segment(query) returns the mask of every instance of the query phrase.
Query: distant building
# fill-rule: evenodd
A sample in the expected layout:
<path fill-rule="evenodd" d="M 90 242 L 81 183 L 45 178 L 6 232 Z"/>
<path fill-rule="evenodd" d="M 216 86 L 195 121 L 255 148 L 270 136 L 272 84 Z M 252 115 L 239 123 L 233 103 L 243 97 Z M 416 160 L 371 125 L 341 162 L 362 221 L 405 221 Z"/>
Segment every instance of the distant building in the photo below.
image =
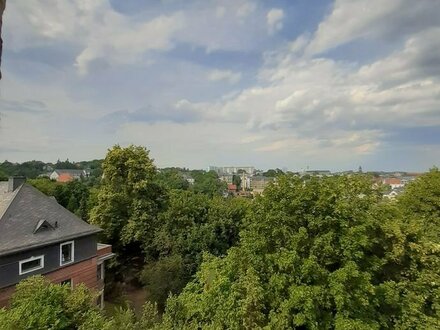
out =
<path fill-rule="evenodd" d="M 233 175 L 221 175 L 220 174 L 219 179 L 222 181 L 227 183 L 228 184 L 232 184 L 233 182 Z"/>
<path fill-rule="evenodd" d="M 90 171 L 86 170 L 68 169 L 56 169 L 50 174 L 49 178 L 56 181 L 61 182 L 69 182 L 74 180 L 78 180 L 82 178 L 86 178 L 90 176 Z"/>
<path fill-rule="evenodd" d="M 87 223 L 57 203 L 55 199 L 47 196 L 32 186 L 25 183 L 25 178 L 10 178 L 8 182 L 0 182 L 0 308 L 7 305 L 17 283 L 26 278 L 33 275 L 43 275 L 54 283 L 67 284 L 73 287 L 82 283 L 99 294 L 97 304 L 103 307 L 104 287 L 104 262 L 114 256 L 110 245 L 101 244 L 97 242 L 97 236 L 101 229 Z"/>
<path fill-rule="evenodd" d="M 254 176 L 250 178 L 250 187 L 253 193 L 260 194 L 262 193 L 269 183 L 271 183 L 274 179 L 275 178 L 271 178 L 262 176 Z"/>
<path fill-rule="evenodd" d="M 305 173 L 306 174 L 314 176 L 329 176 L 331 175 L 331 171 L 329 170 L 306 170 Z"/>
<path fill-rule="evenodd" d="M 383 178 L 382 181 L 383 184 L 391 186 L 392 189 L 404 187 L 405 184 L 401 179 L 397 178 Z"/>
<path fill-rule="evenodd" d="M 243 191 L 250 190 L 251 188 L 251 184 L 252 176 L 248 175 L 244 173 L 240 175 L 241 181 L 241 188 Z"/>
<path fill-rule="evenodd" d="M 243 172 L 251 175 L 255 173 L 255 168 L 252 166 L 227 166 L 221 167 L 213 166 L 209 166 L 208 171 L 212 171 L 216 172 L 219 176 L 223 175 L 227 175 L 240 174 Z"/>

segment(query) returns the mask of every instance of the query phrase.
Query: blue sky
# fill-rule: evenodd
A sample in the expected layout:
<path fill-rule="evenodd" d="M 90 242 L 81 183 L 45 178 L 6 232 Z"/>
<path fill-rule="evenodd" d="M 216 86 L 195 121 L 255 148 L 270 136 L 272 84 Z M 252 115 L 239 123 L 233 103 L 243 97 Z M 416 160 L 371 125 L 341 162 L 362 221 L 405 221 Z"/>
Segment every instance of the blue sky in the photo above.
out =
<path fill-rule="evenodd" d="M 4 17 L 4 51 L 2 63 L 3 78 L 0 82 L 0 160 L 19 161 L 34 159 L 53 161 L 60 159 L 82 160 L 104 157 L 107 149 L 115 144 L 139 144 L 148 147 L 158 166 L 177 166 L 205 169 L 208 165 L 253 165 L 259 168 L 286 167 L 293 170 L 312 168 L 339 170 L 357 169 L 360 164 L 365 170 L 398 170 L 423 171 L 440 163 L 440 1 L 412 0 L 260 1 L 241 0 L 221 1 L 201 1 L 81 0 L 76 1 L 27 0 L 8 2 Z"/>

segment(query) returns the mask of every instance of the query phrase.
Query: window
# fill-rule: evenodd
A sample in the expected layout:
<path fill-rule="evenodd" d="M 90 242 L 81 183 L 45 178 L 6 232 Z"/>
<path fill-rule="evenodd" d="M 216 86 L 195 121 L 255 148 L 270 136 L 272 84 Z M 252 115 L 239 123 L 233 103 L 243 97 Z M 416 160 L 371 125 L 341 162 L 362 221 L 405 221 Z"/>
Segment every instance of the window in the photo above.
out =
<path fill-rule="evenodd" d="M 99 280 L 103 280 L 104 278 L 104 267 L 103 263 L 101 263 L 97 265 L 97 278 L 98 282 Z"/>
<path fill-rule="evenodd" d="M 63 243 L 60 246 L 60 266 L 68 264 L 73 262 L 74 260 L 74 241 L 71 241 Z"/>
<path fill-rule="evenodd" d="M 35 271 L 44 268 L 44 255 L 40 255 L 42 256 L 31 257 L 27 259 L 20 261 L 19 262 L 19 275 L 21 275 Z"/>
<path fill-rule="evenodd" d="M 72 283 L 72 279 L 69 278 L 69 279 L 64 280 L 60 282 L 60 285 L 65 285 L 71 288 L 73 287 Z"/>

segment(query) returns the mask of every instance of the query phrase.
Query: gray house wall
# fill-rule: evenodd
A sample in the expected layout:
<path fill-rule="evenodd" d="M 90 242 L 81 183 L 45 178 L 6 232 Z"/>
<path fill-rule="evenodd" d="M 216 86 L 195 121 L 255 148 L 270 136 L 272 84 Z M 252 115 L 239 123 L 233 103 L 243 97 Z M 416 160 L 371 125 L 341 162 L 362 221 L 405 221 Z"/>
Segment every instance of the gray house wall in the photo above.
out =
<path fill-rule="evenodd" d="M 24 279 L 30 276 L 41 274 L 45 274 L 59 269 L 65 267 L 65 266 L 60 266 L 60 244 L 69 241 L 74 241 L 74 262 L 67 265 L 68 266 L 91 258 L 97 255 L 97 240 L 96 235 L 87 236 L 68 240 L 51 245 L 6 256 L 0 257 L 0 288 L 6 287 L 15 284 Z M 28 273 L 23 275 L 19 275 L 19 261 L 27 259 L 34 256 L 39 256 L 44 254 L 44 268 L 39 270 Z"/>

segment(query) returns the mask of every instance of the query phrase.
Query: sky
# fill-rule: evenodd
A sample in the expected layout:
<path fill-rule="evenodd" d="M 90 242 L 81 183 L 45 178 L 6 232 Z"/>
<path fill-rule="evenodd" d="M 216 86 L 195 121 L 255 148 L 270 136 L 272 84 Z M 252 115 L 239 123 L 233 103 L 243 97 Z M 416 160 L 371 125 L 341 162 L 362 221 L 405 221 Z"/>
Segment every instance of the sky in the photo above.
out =
<path fill-rule="evenodd" d="M 356 170 L 360 165 L 365 170 L 391 170 L 424 171 L 440 163 L 440 0 L 347 0 L 325 1 L 291 0 L 255 1 L 247 0 L 164 0 L 160 1 L 120 0 L 9 0 L 4 15 L 2 73 L 0 84 L 0 160 L 19 162 L 35 159 L 52 162 L 68 158 L 74 161 L 103 158 L 107 150 L 115 144 L 146 146 L 159 167 L 174 166 L 205 169 L 209 165 L 252 165 L 258 168 Z"/>

